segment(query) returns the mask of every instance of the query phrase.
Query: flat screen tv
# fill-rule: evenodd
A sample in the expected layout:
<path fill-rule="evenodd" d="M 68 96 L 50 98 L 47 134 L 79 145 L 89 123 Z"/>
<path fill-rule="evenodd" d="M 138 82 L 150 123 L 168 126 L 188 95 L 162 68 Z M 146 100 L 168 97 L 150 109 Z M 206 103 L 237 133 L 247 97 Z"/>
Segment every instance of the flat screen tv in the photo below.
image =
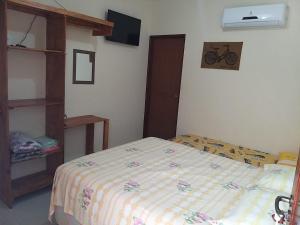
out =
<path fill-rule="evenodd" d="M 130 45 L 139 46 L 140 40 L 141 20 L 136 18 L 131 17 L 111 10 L 108 10 L 107 16 L 107 20 L 113 22 L 114 22 L 114 26 L 112 34 L 112 36 L 106 36 L 106 39 L 110 41 L 122 43 Z"/>

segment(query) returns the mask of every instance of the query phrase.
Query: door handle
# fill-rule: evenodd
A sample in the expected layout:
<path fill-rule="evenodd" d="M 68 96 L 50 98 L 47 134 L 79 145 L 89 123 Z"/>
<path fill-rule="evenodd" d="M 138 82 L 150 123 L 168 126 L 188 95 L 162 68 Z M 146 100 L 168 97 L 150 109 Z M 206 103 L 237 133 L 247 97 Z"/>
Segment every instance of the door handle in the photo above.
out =
<path fill-rule="evenodd" d="M 288 212 L 286 212 L 280 209 L 280 205 L 279 207 L 280 202 L 282 202 L 286 203 L 291 204 L 292 200 L 293 199 L 283 196 L 278 196 L 275 201 L 275 210 L 277 214 L 280 218 L 285 218 Z"/>
<path fill-rule="evenodd" d="M 282 202 L 289 203 L 290 205 L 291 201 L 291 198 L 286 197 L 282 196 L 278 196 L 275 201 L 275 207 L 276 213 L 280 216 L 285 216 L 285 212 L 282 210 L 281 210 L 279 205 L 281 201 Z"/>

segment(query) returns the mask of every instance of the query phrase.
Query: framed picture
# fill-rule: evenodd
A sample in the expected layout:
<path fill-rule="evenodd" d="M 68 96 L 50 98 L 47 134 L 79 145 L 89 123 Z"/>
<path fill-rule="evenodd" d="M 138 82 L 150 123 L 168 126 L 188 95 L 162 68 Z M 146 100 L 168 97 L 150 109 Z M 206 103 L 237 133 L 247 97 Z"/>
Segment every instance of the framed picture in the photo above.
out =
<path fill-rule="evenodd" d="M 234 70 L 239 70 L 240 66 L 241 54 L 242 52 L 243 42 L 205 42 L 204 44 L 203 51 L 201 68 L 219 69 Z"/>
<path fill-rule="evenodd" d="M 94 84 L 95 80 L 95 52 L 88 51 L 76 49 L 74 49 L 73 52 L 73 84 Z"/>

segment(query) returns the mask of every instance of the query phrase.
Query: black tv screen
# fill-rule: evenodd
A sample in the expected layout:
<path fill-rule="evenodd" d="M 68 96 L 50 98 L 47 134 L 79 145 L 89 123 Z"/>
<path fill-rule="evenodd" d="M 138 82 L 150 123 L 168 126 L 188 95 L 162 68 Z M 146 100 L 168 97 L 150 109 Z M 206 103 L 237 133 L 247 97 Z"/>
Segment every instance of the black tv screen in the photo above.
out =
<path fill-rule="evenodd" d="M 140 19 L 134 18 L 111 10 L 108 10 L 107 16 L 107 20 L 113 22 L 114 22 L 114 26 L 112 34 L 112 36 L 106 36 L 106 39 L 110 41 L 122 43 L 137 46 L 139 46 L 140 39 L 141 21 Z"/>

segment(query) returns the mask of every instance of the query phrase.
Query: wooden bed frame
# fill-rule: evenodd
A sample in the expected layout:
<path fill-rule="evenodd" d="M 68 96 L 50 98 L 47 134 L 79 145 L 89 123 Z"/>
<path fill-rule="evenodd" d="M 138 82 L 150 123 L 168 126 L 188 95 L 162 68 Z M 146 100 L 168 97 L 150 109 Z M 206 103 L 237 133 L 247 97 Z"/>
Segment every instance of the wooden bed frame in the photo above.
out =
<path fill-rule="evenodd" d="M 292 197 L 291 212 L 290 225 L 297 225 L 297 222 L 300 222 L 300 221 L 296 221 L 298 215 L 298 217 L 300 216 L 299 214 L 297 215 L 299 208 L 298 204 L 300 203 L 300 152 L 299 150 L 299 154 L 297 166 L 295 177 L 293 192 Z"/>

